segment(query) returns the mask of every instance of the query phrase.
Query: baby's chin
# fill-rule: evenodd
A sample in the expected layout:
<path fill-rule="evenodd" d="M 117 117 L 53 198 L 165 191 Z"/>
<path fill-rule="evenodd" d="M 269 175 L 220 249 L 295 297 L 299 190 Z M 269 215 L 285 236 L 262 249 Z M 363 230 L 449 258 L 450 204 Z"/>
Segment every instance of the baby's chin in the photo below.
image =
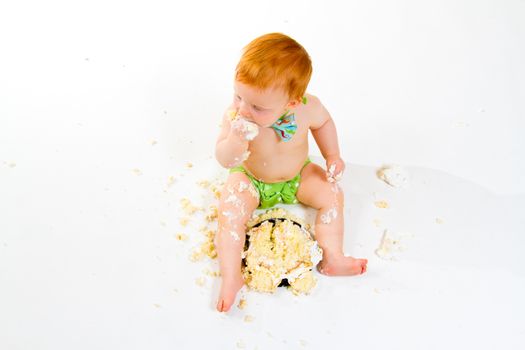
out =
<path fill-rule="evenodd" d="M 260 124 L 256 124 L 260 127 L 263 128 L 270 128 L 273 124 L 272 122 L 271 124 L 262 125 Z"/>
<path fill-rule="evenodd" d="M 257 123 L 257 125 L 258 125 L 263 128 L 269 128 L 273 126 L 271 125 L 273 125 L 280 119 L 278 118 L 273 121 L 268 123 L 262 124 Z"/>
<path fill-rule="evenodd" d="M 263 124 L 263 123 L 258 122 L 250 118 L 248 118 L 240 114 L 238 114 L 238 117 L 243 119 L 249 122 L 257 125 L 258 127 L 263 128 L 268 128 L 272 126 L 278 119 L 272 122 Z"/>
<path fill-rule="evenodd" d="M 245 118 L 246 121 L 247 119 L 247 121 L 256 125 L 261 128 L 268 128 L 272 126 L 274 124 L 272 123 L 267 123 L 265 124 L 257 122 L 254 120 L 250 120 Z"/>

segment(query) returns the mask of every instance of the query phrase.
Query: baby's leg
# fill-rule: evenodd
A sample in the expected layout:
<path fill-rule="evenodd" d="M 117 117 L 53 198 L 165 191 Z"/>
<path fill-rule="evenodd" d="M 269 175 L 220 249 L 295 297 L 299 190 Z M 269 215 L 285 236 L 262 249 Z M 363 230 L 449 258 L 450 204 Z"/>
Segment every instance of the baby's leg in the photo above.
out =
<path fill-rule="evenodd" d="M 301 180 L 297 195 L 297 199 L 303 203 L 318 210 L 315 226 L 315 237 L 323 251 L 323 259 L 318 267 L 320 272 L 327 275 L 353 275 L 365 273 L 367 266 L 367 260 L 344 256 L 343 249 L 344 223 L 344 199 L 343 192 L 336 183 L 331 183 L 326 180 L 325 171 L 316 164 L 310 163 L 305 167 L 301 173 Z"/>
<path fill-rule="evenodd" d="M 229 175 L 228 179 L 221 193 L 218 209 L 218 229 L 216 237 L 216 247 L 218 255 L 222 279 L 221 284 L 221 288 L 217 305 L 217 310 L 221 312 L 225 312 L 229 310 L 235 299 L 237 293 L 244 283 L 241 272 L 242 254 L 245 241 L 246 224 L 259 203 L 259 197 L 255 188 L 246 175 L 240 172 L 236 172 Z"/>

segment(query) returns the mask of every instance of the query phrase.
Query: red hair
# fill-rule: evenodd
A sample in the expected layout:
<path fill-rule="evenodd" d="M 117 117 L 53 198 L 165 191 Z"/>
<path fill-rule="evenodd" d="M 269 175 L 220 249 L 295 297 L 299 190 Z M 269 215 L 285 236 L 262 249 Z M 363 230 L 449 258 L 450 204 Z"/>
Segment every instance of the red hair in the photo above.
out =
<path fill-rule="evenodd" d="M 306 50 L 298 43 L 293 39 L 281 33 L 270 33 L 259 37 L 250 42 L 244 49 L 242 56 L 236 68 L 236 73 L 235 77 L 237 81 L 263 90 L 269 88 L 281 88 L 287 93 L 289 98 L 301 100 L 304 95 L 312 74 L 312 67 L 311 60 Z"/>

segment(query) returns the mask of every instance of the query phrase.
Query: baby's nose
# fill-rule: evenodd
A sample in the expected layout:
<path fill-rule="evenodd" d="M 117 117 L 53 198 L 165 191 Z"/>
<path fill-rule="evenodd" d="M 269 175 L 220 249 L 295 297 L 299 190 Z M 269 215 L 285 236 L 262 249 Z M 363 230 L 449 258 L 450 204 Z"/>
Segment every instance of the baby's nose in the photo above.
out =
<path fill-rule="evenodd" d="M 241 104 L 238 111 L 241 116 L 246 118 L 251 119 L 251 116 L 249 111 L 247 107 L 246 109 L 246 105 L 245 105 L 241 103 Z"/>

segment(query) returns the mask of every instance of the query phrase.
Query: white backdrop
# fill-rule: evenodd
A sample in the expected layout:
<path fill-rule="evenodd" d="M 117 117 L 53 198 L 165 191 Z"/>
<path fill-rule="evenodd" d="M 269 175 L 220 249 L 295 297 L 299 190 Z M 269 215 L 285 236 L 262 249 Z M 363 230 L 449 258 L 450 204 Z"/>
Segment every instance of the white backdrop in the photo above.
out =
<path fill-rule="evenodd" d="M 308 92 L 318 95 L 331 112 L 337 124 L 344 159 L 348 162 L 369 165 L 396 163 L 434 168 L 471 180 L 497 193 L 525 193 L 525 144 L 521 137 L 525 124 L 525 2 L 516 0 L 498 1 L 304 1 L 241 1 L 29 1 L 3 2 L 0 6 L 0 163 L 21 162 L 24 158 L 45 157 L 45 153 L 62 147 L 63 158 L 83 156 L 88 163 L 93 150 L 119 143 L 119 134 L 143 131 L 142 119 L 159 118 L 158 129 L 149 130 L 153 139 L 170 140 L 158 145 L 172 158 L 208 157 L 212 154 L 220 116 L 230 99 L 232 74 L 242 47 L 255 37 L 267 32 L 278 31 L 291 35 L 305 46 L 313 58 L 315 72 Z M 63 125 L 63 138 L 46 139 L 47 127 Z M 67 145 L 87 142 L 86 154 L 67 154 Z M 71 127 L 84 127 L 85 138 L 71 137 Z M 126 157 L 126 144 L 114 156 Z M 22 141 L 26 148 L 14 150 L 13 145 Z"/>
<path fill-rule="evenodd" d="M 525 1 L 512 0 L 494 1 L 248 1 L 15 1 L 0 1 L 0 349 L 232 349 L 310 349 L 387 348 L 414 349 L 525 349 L 525 270 L 525 218 L 522 213 L 525 201 L 525 145 L 522 137 L 525 124 Z M 336 121 L 344 158 L 349 164 L 341 183 L 345 196 L 345 253 L 370 260 L 367 274 L 353 278 L 327 278 L 315 272 L 320 281 L 313 294 L 302 299 L 283 289 L 272 296 L 246 290 L 247 308 L 222 315 L 214 311 L 220 280 L 204 274 L 204 268 L 218 271 L 216 259 L 191 263 L 187 257 L 202 243 L 199 231 L 206 221 L 201 211 L 186 225 L 180 219 L 188 219 L 179 205 L 182 196 L 207 209 L 216 197 L 195 184 L 201 179 L 215 181 L 228 173 L 212 159 L 220 116 L 231 99 L 233 71 L 243 46 L 256 36 L 273 31 L 286 32 L 304 45 L 313 57 L 314 74 L 309 91 L 322 99 Z M 376 179 L 376 168 L 384 163 L 402 163 L 411 176 L 410 187 L 398 190 Z M 375 254 L 385 232 L 406 236 L 398 261 L 384 260 Z M 188 242 L 175 239 L 180 232 L 188 235 Z M 389 203 L 389 209 L 377 207 L 380 200 Z M 307 215 L 302 206 L 294 206 L 299 215 Z M 205 285 L 196 284 L 196 278 L 205 278 Z"/>

